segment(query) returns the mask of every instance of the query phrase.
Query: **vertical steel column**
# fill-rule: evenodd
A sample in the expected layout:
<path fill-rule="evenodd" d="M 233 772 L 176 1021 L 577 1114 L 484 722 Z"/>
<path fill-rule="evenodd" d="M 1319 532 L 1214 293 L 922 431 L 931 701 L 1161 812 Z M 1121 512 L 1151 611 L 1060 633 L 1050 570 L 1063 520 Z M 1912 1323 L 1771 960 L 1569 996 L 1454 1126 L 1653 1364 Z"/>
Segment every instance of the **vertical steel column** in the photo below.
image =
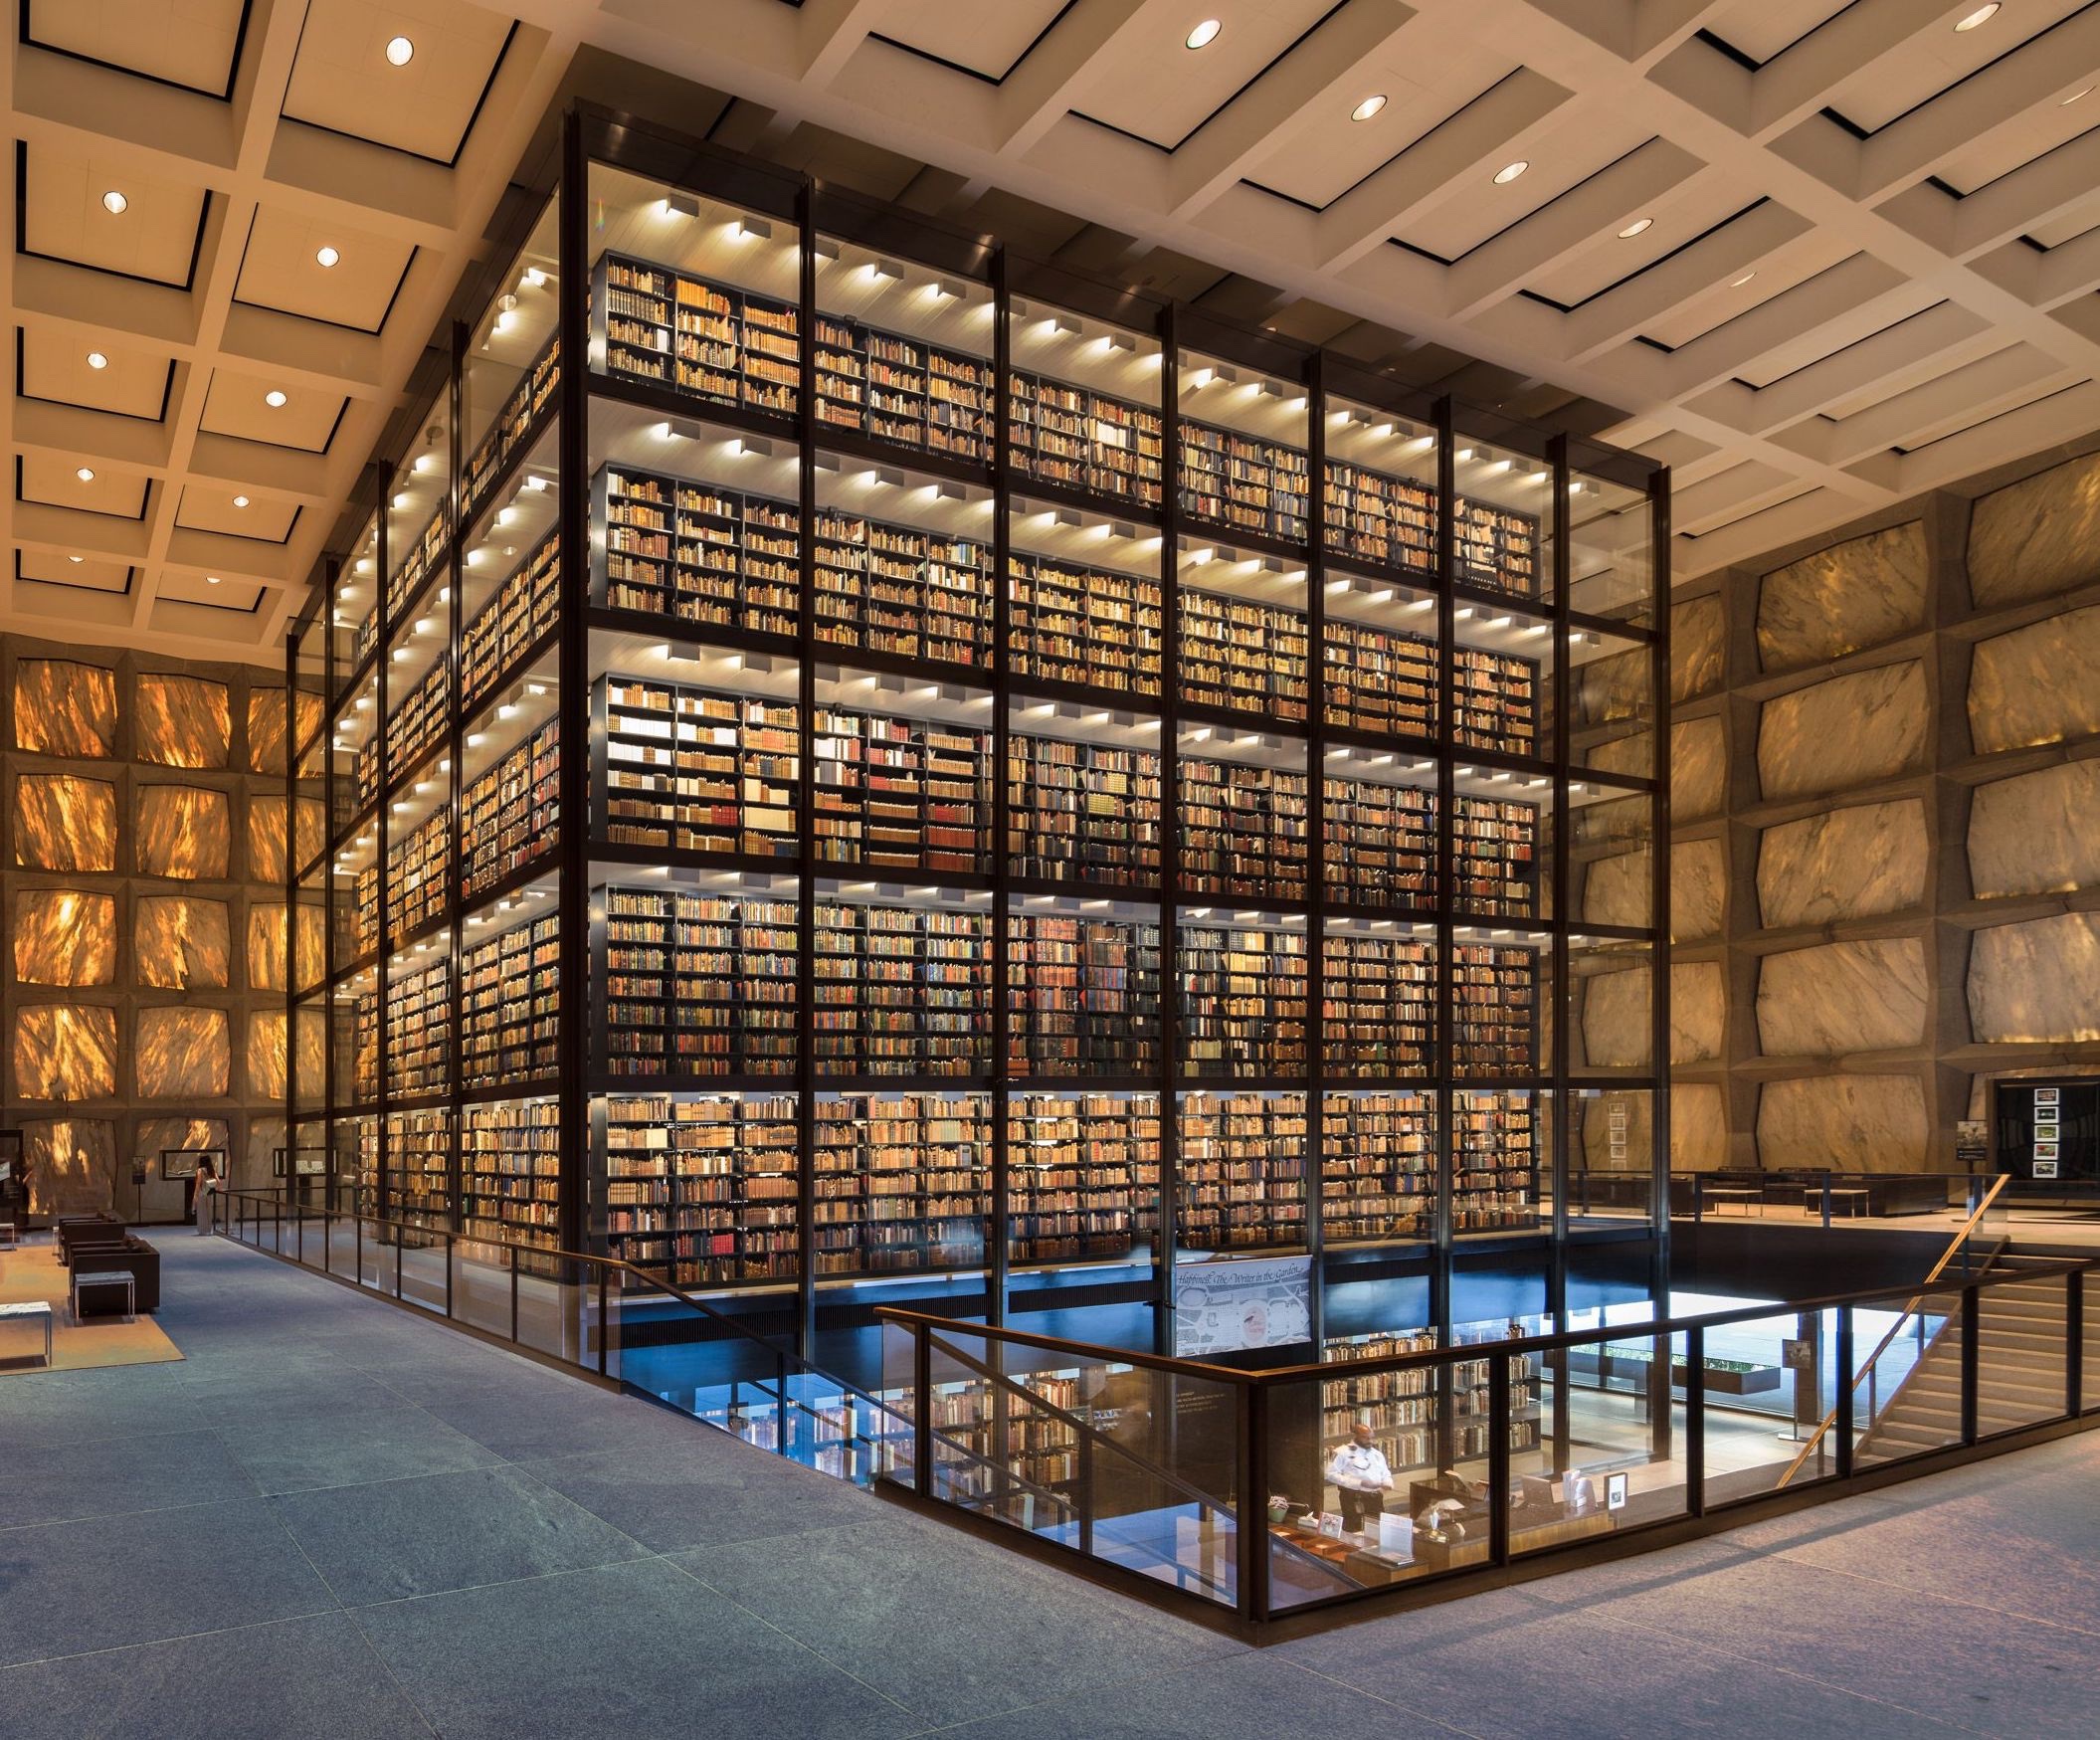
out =
<path fill-rule="evenodd" d="M 1960 1398 L 1960 1424 L 1961 1440 L 1964 1446 L 1974 1446 L 1979 1436 L 1979 1387 L 1981 1312 L 1979 1286 L 1973 1282 L 1964 1286 L 1961 1293 Z"/>
<path fill-rule="evenodd" d="M 815 191 L 806 179 L 797 190 L 799 327 L 801 336 L 798 394 L 798 507 L 799 519 L 796 629 L 798 672 L 797 1054 L 796 1059 L 798 1237 L 801 1249 L 797 1277 L 795 1347 L 805 1359 L 814 1355 L 817 1320 L 815 1131 L 816 1049 L 815 968 L 816 935 L 815 737 L 817 636 L 815 566 L 817 514 L 816 491 L 817 434 L 816 333 L 817 323 Z"/>
<path fill-rule="evenodd" d="M 1837 1307 L 1835 1414 L 1832 1428 L 1835 1444 L 1835 1471 L 1840 1478 L 1849 1478 L 1854 1471 L 1855 1428 L 1854 1408 L 1856 1347 L 1854 1310 L 1850 1303 Z M 1817 1396 L 1816 1407 L 1820 1409 L 1820 1400 Z"/>
<path fill-rule="evenodd" d="M 993 255 L 994 344 L 993 530 L 991 548 L 993 603 L 992 653 L 988 664 L 993 685 L 991 841 L 992 855 L 991 1189 L 986 1277 L 988 1322 L 1000 1326 L 1007 1318 L 1011 1258 L 1011 1182 L 1010 1077 L 1011 964 L 1010 744 L 1011 511 L 1012 489 L 1011 419 L 1011 297 L 1006 250 L 1001 246 Z M 996 1354 L 1005 1344 L 993 1342 L 986 1351 Z"/>
<path fill-rule="evenodd" d="M 2084 1297 L 2088 1270 L 2074 1269 L 2065 1276 L 2065 1412 L 2068 1417 L 2075 1418 L 2083 1411 Z"/>
<path fill-rule="evenodd" d="M 1671 894 L 1670 858 L 1670 474 L 1661 468 L 1650 475 L 1651 576 L 1656 638 L 1651 647 L 1651 690 L 1653 697 L 1655 744 L 1652 767 L 1657 782 L 1651 810 L 1651 1075 L 1654 1082 L 1650 1105 L 1651 1169 L 1651 1217 L 1657 1268 L 1667 1284 L 1670 1251 L 1669 1182 L 1670 1160 L 1670 976 L 1668 958 Z"/>
<path fill-rule="evenodd" d="M 1554 1001 L 1552 1054 L 1547 1063 L 1553 1115 L 1549 1131 L 1547 1184 L 1554 1196 L 1549 1238 L 1556 1259 L 1564 1256 L 1568 1230 L 1567 1196 L 1569 1129 L 1575 1106 L 1570 1088 L 1572 985 L 1569 978 L 1570 867 L 1576 826 L 1569 802 L 1572 677 L 1570 612 L 1572 514 L 1567 437 L 1560 434 L 1549 445 L 1552 497 L 1546 529 L 1553 541 L 1551 621 L 1554 665 L 1551 785 L 1553 813 L 1546 825 L 1554 846 L 1548 894 L 1548 993 Z"/>
<path fill-rule="evenodd" d="M 586 1240 L 589 1029 L 589 778 L 588 492 L 590 396 L 587 350 L 587 165 L 581 117 L 572 106 L 563 116 L 557 214 L 559 277 L 559 518 L 561 550 L 556 699 L 562 724 L 558 733 L 559 884 L 557 895 L 559 957 L 557 1242 L 563 1250 L 582 1251 Z"/>
<path fill-rule="evenodd" d="M 1179 351 L 1177 307 L 1171 303 L 1161 312 L 1162 404 L 1160 768 L 1161 813 L 1160 919 L 1161 1006 L 1159 1070 L 1158 1225 L 1155 1252 L 1155 1346 L 1163 1355 L 1173 1352 L 1172 1318 L 1177 1296 L 1176 1259 L 1179 1231 L 1180 1176 L 1179 1084 L 1182 1026 L 1179 920 L 1182 868 L 1182 803 L 1178 733 L 1180 690 L 1179 529 L 1180 523 Z"/>
<path fill-rule="evenodd" d="M 373 831 L 377 898 L 374 916 L 375 973 L 375 1088 L 373 1112 L 373 1197 L 363 1212 L 381 1216 L 389 1204 L 391 1065 L 385 1019 L 389 1001 L 392 918 L 388 867 L 391 846 L 390 809 L 387 799 L 392 772 L 386 746 L 386 722 L 390 689 L 388 645 L 390 628 L 387 597 L 391 552 L 390 519 L 391 470 L 375 461 L 371 471 L 375 508 L 374 579 L 375 592 L 374 716 L 376 776 Z"/>
<path fill-rule="evenodd" d="M 1487 1355 L 1489 1402 L 1489 1419 L 1487 1452 L 1490 1516 L 1489 1563 L 1498 1566 L 1507 1565 L 1510 1556 L 1509 1521 L 1510 1355 L 1502 1351 Z"/>
<path fill-rule="evenodd" d="M 1326 405 L 1324 351 L 1314 350 L 1307 369 L 1308 441 L 1308 520 L 1306 646 L 1307 736 L 1306 741 L 1308 826 L 1306 931 L 1306 1066 L 1305 1227 L 1310 1269 L 1309 1332 L 1316 1356 L 1324 1338 L 1325 1110 L 1327 1078 L 1324 957 L 1326 934 L 1326 760 L 1327 731 L 1325 638 Z"/>
<path fill-rule="evenodd" d="M 450 1151 L 448 1162 L 449 1230 L 456 1233 L 463 1227 L 464 1153 L 464 936 L 462 801 L 464 777 L 464 639 L 466 610 L 462 472 L 464 459 L 463 419 L 465 410 L 464 371 L 470 332 L 464 322 L 453 322 L 449 382 L 449 440 L 447 496 L 442 508 L 452 522 L 446 584 L 449 596 L 447 764 L 450 772 L 446 907 L 449 917 L 450 986 L 447 1061 Z M 449 1240 L 447 1246 L 448 1286 L 451 1260 Z"/>
<path fill-rule="evenodd" d="M 1696 1323 L 1686 1330 L 1686 1427 L 1684 1436 L 1686 1510 L 1692 1518 L 1703 1516 L 1706 1508 L 1704 1458 L 1705 1454 L 1704 1328 Z"/>
<path fill-rule="evenodd" d="M 1438 1110 L 1432 1234 L 1432 1266 L 1449 1274 L 1451 1236 L 1455 1059 L 1453 1036 L 1454 910 L 1454 758 L 1458 752 L 1455 710 L 1455 460 L 1452 400 L 1439 399 L 1435 413 L 1437 451 L 1436 531 L 1437 735 L 1434 911 L 1436 964 L 1432 1032 L 1432 1085 Z M 1447 1346 L 1448 1324 L 1444 1323 L 1439 1344 Z"/>

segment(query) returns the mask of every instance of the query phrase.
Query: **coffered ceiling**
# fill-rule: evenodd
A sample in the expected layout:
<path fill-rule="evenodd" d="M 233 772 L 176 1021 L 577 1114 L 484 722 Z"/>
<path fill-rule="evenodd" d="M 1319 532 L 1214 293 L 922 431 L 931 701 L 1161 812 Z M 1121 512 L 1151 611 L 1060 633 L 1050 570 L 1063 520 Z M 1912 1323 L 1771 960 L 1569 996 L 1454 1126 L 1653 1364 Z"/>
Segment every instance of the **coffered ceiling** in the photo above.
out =
<path fill-rule="evenodd" d="M 0 625 L 269 659 L 354 477 L 498 206 L 508 174 L 561 83 L 684 119 L 689 128 L 1053 257 L 1350 351 L 1403 377 L 1643 448 L 1676 468 L 1674 568 L 1683 576 L 1734 562 L 2100 426 L 2100 2 L 2024 0 L 514 0 L 505 11 L 435 0 L 24 0 L 10 71 L 19 208 L 6 285 L 15 322 L 12 491 Z"/>

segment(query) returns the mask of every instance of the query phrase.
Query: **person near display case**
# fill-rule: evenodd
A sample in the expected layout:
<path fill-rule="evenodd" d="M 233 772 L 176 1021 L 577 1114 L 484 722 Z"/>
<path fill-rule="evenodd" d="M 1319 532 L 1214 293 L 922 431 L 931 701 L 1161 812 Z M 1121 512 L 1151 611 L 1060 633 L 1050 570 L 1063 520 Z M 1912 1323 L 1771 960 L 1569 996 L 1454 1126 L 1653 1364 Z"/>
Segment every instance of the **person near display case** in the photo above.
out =
<path fill-rule="evenodd" d="M 1366 1522 L 1383 1514 L 1385 1493 L 1395 1485 L 1385 1454 L 1375 1446 L 1370 1425 L 1360 1421 L 1352 1427 L 1350 1440 L 1336 1449 L 1326 1475 L 1339 1491 L 1344 1531 L 1353 1534 L 1364 1533 Z"/>

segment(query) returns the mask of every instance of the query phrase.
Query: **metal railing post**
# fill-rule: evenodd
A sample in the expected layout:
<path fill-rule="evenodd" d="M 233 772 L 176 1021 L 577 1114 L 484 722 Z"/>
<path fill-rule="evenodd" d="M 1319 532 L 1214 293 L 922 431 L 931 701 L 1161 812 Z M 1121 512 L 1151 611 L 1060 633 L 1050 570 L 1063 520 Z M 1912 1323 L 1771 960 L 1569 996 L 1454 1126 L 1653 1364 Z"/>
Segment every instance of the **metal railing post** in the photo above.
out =
<path fill-rule="evenodd" d="M 1838 1321 L 1836 1341 L 1837 1390 L 1834 1425 L 1836 1473 L 1841 1478 L 1849 1478 L 1853 1471 L 1854 1435 L 1855 1431 L 1853 1366 L 1856 1356 L 1854 1311 L 1850 1304 L 1838 1306 Z M 1872 1388 L 1870 1384 L 1870 1409 L 1872 1405 Z"/>
<path fill-rule="evenodd" d="M 930 1354 L 926 1326 L 922 1323 L 914 1323 L 913 1328 L 913 1422 L 914 1489 L 921 1498 L 930 1498 L 932 1489 L 931 1472 L 932 1436 L 930 1418 Z M 1082 1531 L 1086 1526 L 1082 1516 Z"/>
<path fill-rule="evenodd" d="M 1509 1506 L 1508 1502 L 1510 1414 L 1509 1403 L 1509 1355 L 1501 1351 L 1488 1354 L 1489 1402 L 1488 1477 L 1489 1481 L 1489 1563 L 1500 1567 L 1508 1564 L 1510 1556 Z"/>
<path fill-rule="evenodd" d="M 1978 1401 L 1980 1310 L 1979 1287 L 1973 1282 L 1963 1286 L 1961 1303 L 1962 1323 L 1961 1368 L 1961 1434 L 1963 1446 L 1974 1446 L 1978 1437 Z"/>
<path fill-rule="evenodd" d="M 784 1457 L 791 1457 L 791 1424 L 788 1391 L 787 1357 L 784 1350 L 777 1350 L 775 1357 L 777 1416 L 777 1452 Z"/>
<path fill-rule="evenodd" d="M 510 1328 L 509 1339 L 515 1344 L 519 1339 L 519 1276 L 516 1247 L 507 1247 L 509 1257 Z"/>
<path fill-rule="evenodd" d="M 602 1378 L 609 1374 L 609 1357 L 607 1323 L 608 1272 L 602 1264 L 598 1266 L 598 1371 Z"/>
<path fill-rule="evenodd" d="M 1091 1558 L 1094 1551 L 1094 1521 L 1095 1505 L 1094 1482 L 1095 1463 L 1092 1434 L 1079 1434 L 1077 1449 L 1077 1484 L 1079 1491 L 1078 1532 L 1078 1551 Z"/>
<path fill-rule="evenodd" d="M 1704 1464 L 1705 1445 L 1704 1326 L 1694 1325 L 1686 1329 L 1685 1431 L 1684 1438 L 1686 1507 L 1688 1515 L 1697 1518 L 1706 1513 Z"/>
<path fill-rule="evenodd" d="M 1831 1173 L 1826 1170 L 1821 1173 L 1820 1193 L 1821 1197 L 1821 1206 L 1820 1223 L 1822 1230 L 1828 1231 L 1831 1224 Z"/>
<path fill-rule="evenodd" d="M 395 1230 L 395 1248 L 396 1252 L 395 1298 L 399 1302 L 404 1296 L 403 1274 L 405 1244 L 404 1231 L 398 1226 Z"/>
<path fill-rule="evenodd" d="M 362 1217 L 354 1217 L 353 1222 L 353 1254 L 355 1265 L 354 1275 L 356 1284 L 361 1287 L 363 1283 L 362 1262 Z"/>
<path fill-rule="evenodd" d="M 457 1240 L 448 1232 L 446 1236 L 445 1304 L 445 1314 L 448 1321 L 453 1320 L 455 1307 L 454 1294 Z"/>
<path fill-rule="evenodd" d="M 1268 1389 L 1252 1381 L 1241 1381 L 1241 1407 L 1238 1410 L 1245 1439 L 1245 1453 L 1242 1465 L 1243 1484 L 1239 1518 L 1240 1608 L 1243 1618 L 1263 1623 L 1271 1616 L 1271 1593 L 1268 1511 Z"/>
<path fill-rule="evenodd" d="M 2065 1383 L 2066 1417 L 2075 1418 L 2082 1413 L 2084 1404 L 2082 1377 L 2084 1326 L 2084 1287 L 2087 1271 L 2081 1268 L 2070 1271 L 2065 1278 Z"/>

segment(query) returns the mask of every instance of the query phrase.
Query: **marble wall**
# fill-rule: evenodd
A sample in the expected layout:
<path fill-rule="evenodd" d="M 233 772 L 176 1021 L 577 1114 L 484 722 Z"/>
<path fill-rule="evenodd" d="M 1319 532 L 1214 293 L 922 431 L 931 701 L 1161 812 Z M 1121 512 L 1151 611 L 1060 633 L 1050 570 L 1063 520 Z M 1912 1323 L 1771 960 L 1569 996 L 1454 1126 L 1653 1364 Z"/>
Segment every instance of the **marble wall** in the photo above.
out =
<path fill-rule="evenodd" d="M 1759 1092 L 1756 1131 L 1761 1163 L 1766 1169 L 1818 1168 L 1864 1171 L 1917 1171 L 1927 1153 L 1930 1124 L 1924 1088 L 1915 1076 L 1892 1074 L 1832 1074 L 1766 1081 Z"/>
<path fill-rule="evenodd" d="M 1761 710 L 1757 754 L 1760 789 L 1767 799 L 1817 795 L 1916 770 L 1926 762 L 1929 734 L 1928 688 L 1923 664 L 1910 661 L 1837 677 L 1767 701 Z"/>
<path fill-rule="evenodd" d="M 1789 671 L 1823 663 L 1917 630 L 1925 620 L 1929 573 L 1926 536 L 1922 521 L 1914 520 L 1839 543 L 1765 574 L 1758 591 L 1756 630 L 1761 663 L 1767 672 Z"/>
<path fill-rule="evenodd" d="M 2100 606 L 2067 612 L 1982 642 L 1975 650 L 1968 700 L 1972 744 L 1978 753 L 2046 744 L 2100 732 Z"/>
<path fill-rule="evenodd" d="M 1678 821 L 1687 821 L 1720 813 L 1726 800 L 1727 742 L 1722 721 L 1712 716 L 1673 721 L 1670 736 L 1670 766 L 1672 811 Z"/>
<path fill-rule="evenodd" d="M 1766 1057 L 1836 1057 L 1850 1053 L 1898 1050 L 1923 1044 L 1930 1001 L 1923 945 L 1918 938 L 1904 937 L 1841 942 L 1766 955 L 1760 963 L 1756 1011 L 1761 1050 Z"/>
<path fill-rule="evenodd" d="M 1695 943 L 1719 936 L 1723 929 L 1727 872 L 1723 841 L 1709 838 L 1680 841 L 1671 848 L 1670 927 L 1673 942 Z"/>
<path fill-rule="evenodd" d="M 1779 929 L 1912 909 L 1924 901 L 1928 863 L 1927 826 L 1922 799 L 1901 800 L 1840 808 L 1763 830 L 1759 840 L 1757 886 L 1760 913 L 1767 928 Z"/>
<path fill-rule="evenodd" d="M 1973 894 L 1978 898 L 2067 891 L 2100 885 L 2100 758 L 2070 762 L 1979 786 L 1973 794 L 1967 833 L 1967 851 Z"/>
<path fill-rule="evenodd" d="M 1968 1001 L 1975 1040 L 1981 1043 L 2075 1043 L 2100 1041 L 2100 913 L 2076 912 L 1981 929 L 1973 939 L 1968 978 Z"/>
<path fill-rule="evenodd" d="M 1726 1007 L 1726 991 L 1721 963 L 1714 961 L 1673 962 L 1670 978 L 1671 1064 L 1686 1064 L 1718 1060 L 1723 1056 Z"/>
<path fill-rule="evenodd" d="M 0 867 L 0 908 L 9 930 L 0 958 L 0 1127 L 20 1127 L 48 1167 L 35 1202 L 157 1216 L 170 1203 L 132 1183 L 132 1152 L 162 1146 L 159 1126 L 205 1120 L 247 1167 L 253 1119 L 276 1117 L 279 1134 L 262 1151 L 283 1143 L 285 934 L 286 699 L 283 676 L 236 666 L 192 665 L 0 637 L 0 763 L 6 843 Z M 297 945 L 305 971 L 319 956 L 318 911 L 306 912 Z M 310 849 L 320 841 L 320 807 L 308 799 L 297 817 Z M 300 696 L 303 717 L 317 723 L 317 700 Z"/>
<path fill-rule="evenodd" d="M 1675 704 L 1718 691 L 1724 679 L 1725 620 L 1721 597 L 1711 595 L 1680 602 L 1671 611 L 1670 696 Z"/>
<path fill-rule="evenodd" d="M 1982 496 L 1974 505 L 1966 555 L 1972 599 L 1977 609 L 1996 608 L 2045 598 L 2100 580 L 2100 456 L 2088 456 Z"/>
<path fill-rule="evenodd" d="M 1712 1171 L 1728 1166 L 1728 1133 L 1725 1094 L 1718 1084 L 1703 1082 L 1686 1082 L 1673 1085 L 1670 1096 L 1670 1164 L 1673 1171 Z"/>

